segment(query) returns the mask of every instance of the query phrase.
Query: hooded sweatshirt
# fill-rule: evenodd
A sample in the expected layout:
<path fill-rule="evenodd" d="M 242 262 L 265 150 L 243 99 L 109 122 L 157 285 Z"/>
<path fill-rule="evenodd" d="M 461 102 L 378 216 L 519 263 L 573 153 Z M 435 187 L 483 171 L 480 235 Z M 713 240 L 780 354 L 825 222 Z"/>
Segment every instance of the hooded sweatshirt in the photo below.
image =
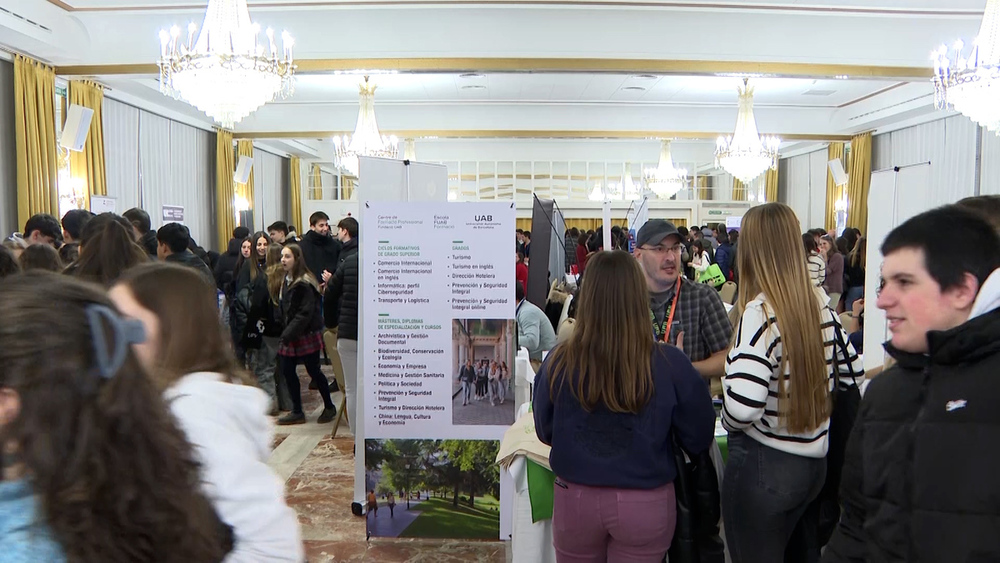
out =
<path fill-rule="evenodd" d="M 283 483 L 267 464 L 274 429 L 266 415 L 270 399 L 258 388 L 226 382 L 221 374 L 200 372 L 186 375 L 164 393 L 173 414 L 178 420 L 201 463 L 202 491 L 212 502 L 221 519 L 233 529 L 236 544 L 224 563 L 262 562 L 300 562 L 305 559 L 296 512 L 285 503 Z"/>
<path fill-rule="evenodd" d="M 969 320 L 982 316 L 1000 307 L 1000 269 L 993 271 L 981 287 L 973 306 Z"/>

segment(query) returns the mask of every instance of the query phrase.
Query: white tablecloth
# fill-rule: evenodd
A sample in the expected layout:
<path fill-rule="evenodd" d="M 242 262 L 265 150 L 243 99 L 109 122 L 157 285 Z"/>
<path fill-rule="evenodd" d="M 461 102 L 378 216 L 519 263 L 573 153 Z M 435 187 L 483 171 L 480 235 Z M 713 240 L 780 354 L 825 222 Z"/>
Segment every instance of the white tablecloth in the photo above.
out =
<path fill-rule="evenodd" d="M 552 520 L 544 520 L 536 523 L 532 522 L 531 508 L 528 490 L 526 459 L 522 456 L 518 456 L 509 467 L 508 471 L 512 477 L 515 484 L 512 542 L 513 563 L 556 563 L 555 552 L 552 541 Z M 518 410 L 516 419 L 528 412 L 529 405 L 525 402 Z"/>

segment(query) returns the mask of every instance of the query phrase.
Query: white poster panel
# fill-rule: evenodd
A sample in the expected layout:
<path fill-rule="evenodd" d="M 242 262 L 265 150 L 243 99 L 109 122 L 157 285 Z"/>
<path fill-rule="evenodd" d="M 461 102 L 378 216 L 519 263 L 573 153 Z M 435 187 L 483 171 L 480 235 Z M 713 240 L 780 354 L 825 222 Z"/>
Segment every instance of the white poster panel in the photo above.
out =
<path fill-rule="evenodd" d="M 890 231 L 910 218 L 933 207 L 926 198 L 918 196 L 926 193 L 931 169 L 928 163 L 874 172 L 871 181 L 868 199 L 867 249 L 866 260 L 864 346 L 864 366 L 866 370 L 882 366 L 887 358 L 882 345 L 890 338 L 885 313 L 876 306 L 877 291 L 881 281 L 881 269 L 883 258 L 880 249 Z"/>
<path fill-rule="evenodd" d="M 116 198 L 112 197 L 92 195 L 90 199 L 90 211 L 95 214 L 110 213 L 116 213 L 117 211 Z"/>
<path fill-rule="evenodd" d="M 433 202 L 374 202 L 367 204 L 360 240 L 366 256 L 362 303 L 367 345 L 364 350 L 366 438 L 385 438 L 498 440 L 514 421 L 514 399 L 509 379 L 505 391 L 487 375 L 486 388 L 474 381 L 461 381 L 462 367 L 471 364 L 476 371 L 499 369 L 513 374 L 515 293 L 514 261 L 497 259 L 514 255 L 515 208 L 508 202 L 451 203 L 444 206 Z"/>

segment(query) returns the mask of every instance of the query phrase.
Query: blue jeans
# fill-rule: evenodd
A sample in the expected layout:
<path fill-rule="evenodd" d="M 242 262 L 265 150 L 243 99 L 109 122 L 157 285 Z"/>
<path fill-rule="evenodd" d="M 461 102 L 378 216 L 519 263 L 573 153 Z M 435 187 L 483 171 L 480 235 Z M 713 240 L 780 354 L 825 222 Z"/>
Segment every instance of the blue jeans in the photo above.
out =
<path fill-rule="evenodd" d="M 722 510 L 727 544 L 733 563 L 777 563 L 783 561 L 786 545 L 797 523 L 812 500 L 817 497 L 823 486 L 826 475 L 826 458 L 810 458 L 787 453 L 766 446 L 741 432 L 732 432 L 727 440 L 729 453 L 722 490 Z"/>
<path fill-rule="evenodd" d="M 855 287 L 851 287 L 847 289 L 845 297 L 845 312 L 851 313 L 852 309 L 852 306 L 855 301 L 864 297 L 864 287 L 857 286 Z"/>

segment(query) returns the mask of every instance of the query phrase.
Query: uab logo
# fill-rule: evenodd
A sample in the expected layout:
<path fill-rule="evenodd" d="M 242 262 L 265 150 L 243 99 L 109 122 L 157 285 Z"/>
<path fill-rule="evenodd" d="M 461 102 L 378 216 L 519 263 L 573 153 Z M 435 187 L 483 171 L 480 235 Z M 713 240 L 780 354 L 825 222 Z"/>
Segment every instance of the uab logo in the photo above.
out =
<path fill-rule="evenodd" d="M 478 215 L 474 217 L 477 222 L 492 222 L 492 215 Z"/>

